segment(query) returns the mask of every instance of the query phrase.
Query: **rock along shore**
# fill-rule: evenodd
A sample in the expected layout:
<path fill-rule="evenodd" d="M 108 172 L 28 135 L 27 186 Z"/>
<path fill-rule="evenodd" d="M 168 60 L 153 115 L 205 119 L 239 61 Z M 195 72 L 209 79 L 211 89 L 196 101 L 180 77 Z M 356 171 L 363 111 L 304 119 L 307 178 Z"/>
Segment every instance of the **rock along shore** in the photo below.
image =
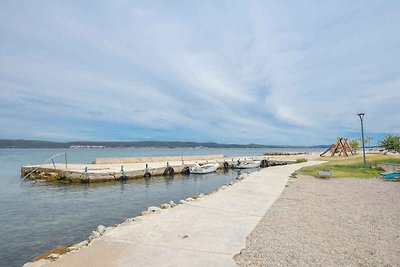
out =
<path fill-rule="evenodd" d="M 107 227 L 101 226 L 86 240 L 67 248 L 68 253 L 63 255 L 53 254 L 39 261 L 25 264 L 25 266 L 166 266 L 235 266 L 233 257 L 245 247 L 245 240 L 268 210 L 283 191 L 291 173 L 304 166 L 319 164 L 323 161 L 311 161 L 303 163 L 262 169 L 247 176 L 239 176 L 236 183 L 232 182 L 220 188 L 216 192 L 209 195 L 201 195 L 183 200 L 177 205 L 173 203 L 166 203 L 159 207 L 150 207 L 138 217 L 128 219 L 123 223 L 115 227 Z"/>

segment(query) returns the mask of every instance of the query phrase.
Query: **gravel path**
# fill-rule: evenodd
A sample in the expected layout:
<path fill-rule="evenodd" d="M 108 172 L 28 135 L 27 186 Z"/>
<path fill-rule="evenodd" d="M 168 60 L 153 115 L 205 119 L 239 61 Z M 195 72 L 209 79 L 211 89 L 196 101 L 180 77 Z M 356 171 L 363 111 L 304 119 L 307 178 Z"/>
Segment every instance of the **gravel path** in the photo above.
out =
<path fill-rule="evenodd" d="M 236 263 L 241 266 L 400 266 L 400 183 L 383 181 L 379 179 L 356 179 L 352 178 L 330 179 L 324 180 L 306 176 L 291 180 L 284 192 L 271 208 L 246 240 L 246 247 L 239 255 L 235 256 Z"/>

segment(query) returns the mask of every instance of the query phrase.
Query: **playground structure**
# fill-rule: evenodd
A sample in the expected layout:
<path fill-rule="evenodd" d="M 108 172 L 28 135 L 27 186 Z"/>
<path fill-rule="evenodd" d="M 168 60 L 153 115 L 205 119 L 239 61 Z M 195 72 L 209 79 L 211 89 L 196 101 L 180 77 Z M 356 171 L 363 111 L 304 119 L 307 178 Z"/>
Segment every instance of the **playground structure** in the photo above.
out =
<path fill-rule="evenodd" d="M 349 154 L 354 155 L 355 155 L 355 151 L 354 153 L 348 142 L 348 138 L 346 138 L 338 137 L 337 140 L 336 144 L 332 144 L 327 150 L 320 154 L 321 157 L 324 157 L 327 152 L 329 152 L 331 153 L 330 157 L 335 156 L 335 154 L 338 154 L 338 156 L 349 156 Z"/>

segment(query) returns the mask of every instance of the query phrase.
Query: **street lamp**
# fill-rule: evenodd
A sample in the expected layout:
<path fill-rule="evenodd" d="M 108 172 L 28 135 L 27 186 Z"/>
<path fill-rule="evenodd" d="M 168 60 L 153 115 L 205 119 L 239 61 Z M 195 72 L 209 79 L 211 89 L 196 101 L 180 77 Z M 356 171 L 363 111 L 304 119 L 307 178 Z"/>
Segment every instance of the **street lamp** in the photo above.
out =
<path fill-rule="evenodd" d="M 363 124 L 363 120 L 365 113 L 361 113 L 357 114 L 359 116 L 361 123 L 361 128 L 362 138 L 363 152 L 364 168 L 365 170 L 366 168 L 366 159 L 365 152 L 364 135 Z"/>

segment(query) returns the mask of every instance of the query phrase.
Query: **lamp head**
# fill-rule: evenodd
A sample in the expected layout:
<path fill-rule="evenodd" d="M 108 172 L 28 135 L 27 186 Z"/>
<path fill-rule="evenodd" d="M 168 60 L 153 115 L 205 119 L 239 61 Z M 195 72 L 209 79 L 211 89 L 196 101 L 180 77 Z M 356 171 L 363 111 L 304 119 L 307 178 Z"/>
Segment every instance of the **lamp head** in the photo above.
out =
<path fill-rule="evenodd" d="M 365 114 L 366 113 L 361 113 L 357 114 L 360 118 L 360 119 L 364 119 L 363 118 Z"/>

